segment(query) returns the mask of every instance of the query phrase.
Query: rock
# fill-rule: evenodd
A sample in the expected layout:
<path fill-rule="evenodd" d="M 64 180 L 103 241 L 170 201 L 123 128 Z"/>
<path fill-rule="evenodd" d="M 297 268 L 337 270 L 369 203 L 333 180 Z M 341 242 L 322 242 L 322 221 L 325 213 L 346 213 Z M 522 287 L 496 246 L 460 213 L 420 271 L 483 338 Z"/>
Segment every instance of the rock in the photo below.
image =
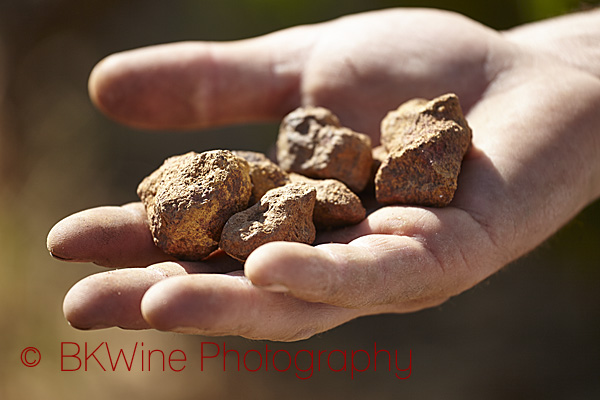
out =
<path fill-rule="evenodd" d="M 472 133 L 463 115 L 458 98 L 453 94 L 446 94 L 430 101 L 415 99 L 403 104 L 396 110 L 390 112 L 381 123 L 381 140 L 388 153 L 387 157 L 382 163 L 375 178 L 376 197 L 378 202 L 385 204 L 395 203 L 442 207 L 450 203 L 457 187 L 457 180 L 463 158 L 470 145 Z"/>
<path fill-rule="evenodd" d="M 374 189 L 374 183 L 376 175 L 381 165 L 385 160 L 388 156 L 388 152 L 384 145 L 380 145 L 372 148 L 372 154 L 373 162 L 372 166 L 371 171 L 370 183 L 372 187 L 371 189 Z"/>
<path fill-rule="evenodd" d="M 313 215 L 313 221 L 317 229 L 326 229 L 337 228 L 358 223 L 365 219 L 366 211 L 361 202 L 360 198 L 341 182 L 333 179 L 317 180 L 306 177 L 292 172 L 289 176 L 292 182 L 303 182 L 308 184 L 316 189 L 316 200 Z"/>
<path fill-rule="evenodd" d="M 310 244 L 315 240 L 316 230 L 312 220 L 313 212 L 316 196 L 316 190 L 309 185 L 302 183 L 292 183 L 287 185 L 270 190 L 253 206 L 232 216 L 227 222 L 222 232 L 220 243 L 220 248 L 234 258 L 244 261 L 254 249 L 266 243 L 276 241 L 290 241 Z"/>
<path fill-rule="evenodd" d="M 388 155 L 388 152 L 385 147 L 386 146 L 380 145 L 373 148 L 372 149 L 372 156 L 374 165 L 381 165 L 382 162 L 386 159 Z"/>
<path fill-rule="evenodd" d="M 259 201 L 262 196 L 268 191 L 274 188 L 290 183 L 287 173 L 276 164 L 270 160 L 262 153 L 250 151 L 233 151 L 234 154 L 245 159 L 248 163 L 250 167 L 249 173 L 252 183 L 252 194 L 250 200 L 250 204 L 254 204 Z"/>
<path fill-rule="evenodd" d="M 139 197 L 144 205 L 153 204 L 157 190 L 165 172 L 173 168 L 172 165 L 179 163 L 182 156 L 175 156 L 166 159 L 160 167 L 144 178 L 137 188 L 137 193 Z"/>
<path fill-rule="evenodd" d="M 144 203 L 149 219 L 151 231 L 156 245 L 166 253 L 182 260 L 201 260 L 218 248 L 218 243 L 223 226 L 232 215 L 247 208 L 252 188 L 249 172 L 249 164 L 243 159 L 226 150 L 215 150 L 199 154 L 192 152 L 167 159 L 161 167 L 142 181 L 138 187 L 138 194 Z"/>
<path fill-rule="evenodd" d="M 295 172 L 309 177 L 325 179 L 329 178 L 336 179 L 344 183 L 352 190 L 357 193 L 364 189 L 369 179 L 372 162 L 370 138 L 364 134 L 355 132 L 340 125 L 338 118 L 328 110 L 320 107 L 307 107 L 297 109 L 286 116 L 281 124 L 277 142 L 277 160 L 282 169 L 288 172 Z"/>
<path fill-rule="evenodd" d="M 414 98 L 402 104 L 395 110 L 388 112 L 381 123 L 380 135 L 380 142 L 384 149 L 388 152 L 397 147 L 404 147 L 414 140 L 414 136 L 423 135 L 415 126 L 420 115 L 423 111 L 429 101 L 421 98 Z"/>

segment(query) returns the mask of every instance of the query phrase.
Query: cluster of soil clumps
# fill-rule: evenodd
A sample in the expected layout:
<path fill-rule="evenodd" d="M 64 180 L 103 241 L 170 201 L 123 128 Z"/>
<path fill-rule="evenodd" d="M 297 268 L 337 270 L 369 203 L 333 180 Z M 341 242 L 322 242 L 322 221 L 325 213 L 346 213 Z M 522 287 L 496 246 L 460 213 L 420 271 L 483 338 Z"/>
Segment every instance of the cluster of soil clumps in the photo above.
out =
<path fill-rule="evenodd" d="M 334 114 L 322 107 L 304 107 L 291 112 L 282 121 L 277 142 L 277 164 L 259 152 L 216 150 L 199 153 L 192 152 L 169 158 L 160 167 L 141 182 L 137 192 L 145 207 L 155 244 L 166 253 L 182 260 L 202 260 L 219 248 L 234 258 L 244 261 L 254 249 L 265 243 L 275 241 L 292 241 L 310 244 L 315 240 L 317 230 L 330 229 L 356 224 L 365 219 L 366 212 L 358 195 L 374 180 L 375 196 L 379 203 L 445 207 L 453 198 L 462 161 L 471 141 L 472 133 L 464 117 L 456 94 L 447 94 L 432 100 L 414 99 L 389 112 L 381 124 L 381 146 L 372 149 L 370 137 L 343 126 Z"/>

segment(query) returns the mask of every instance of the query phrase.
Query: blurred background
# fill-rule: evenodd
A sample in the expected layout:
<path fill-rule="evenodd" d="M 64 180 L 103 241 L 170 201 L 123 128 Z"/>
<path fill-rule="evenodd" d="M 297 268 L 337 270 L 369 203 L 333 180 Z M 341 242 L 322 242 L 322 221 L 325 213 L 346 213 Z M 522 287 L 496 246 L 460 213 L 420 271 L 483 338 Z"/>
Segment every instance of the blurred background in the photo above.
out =
<path fill-rule="evenodd" d="M 398 6 L 430 6 L 457 11 L 494 28 L 502 29 L 579 9 L 583 3 L 573 0 L 438 0 L 416 1 L 372 0 L 234 0 L 175 0 L 167 2 L 158 0 L 0 0 L 0 399 L 35 399 L 178 398 L 182 399 L 225 398 L 351 398 L 496 399 L 592 399 L 600 396 L 600 204 L 592 205 L 538 249 L 466 293 L 437 308 L 412 314 L 363 318 L 301 343 L 273 343 L 270 348 L 295 352 L 302 349 L 349 350 L 380 348 L 399 351 L 399 365 L 407 362 L 408 350 L 413 350 L 412 377 L 402 382 L 385 370 L 360 374 L 352 380 L 349 373 L 321 371 L 302 381 L 293 373 L 223 371 L 218 365 L 200 371 L 200 346 L 203 341 L 227 342 L 227 347 L 242 351 L 264 349 L 264 343 L 229 337 L 215 339 L 154 332 L 131 332 L 115 329 L 83 333 L 69 327 L 62 315 L 62 298 L 72 284 L 85 276 L 104 270 L 94 265 L 61 263 L 49 257 L 44 242 L 50 227 L 63 217 L 85 208 L 136 201 L 136 184 L 169 155 L 225 147 L 266 151 L 276 136 L 276 124 L 228 127 L 200 132 L 139 132 L 113 123 L 93 108 L 87 97 L 87 78 L 94 64 L 109 54 L 136 47 L 182 40 L 223 40 L 240 39 L 299 24 L 318 22 L 351 13 Z M 96 368 L 89 371 L 60 372 L 60 342 L 74 342 L 96 346 L 105 340 L 113 348 L 131 349 L 137 340 L 147 349 L 183 349 L 190 360 L 184 372 L 104 372 Z M 34 369 L 20 363 L 21 349 L 35 345 L 42 353 L 42 362 Z"/>

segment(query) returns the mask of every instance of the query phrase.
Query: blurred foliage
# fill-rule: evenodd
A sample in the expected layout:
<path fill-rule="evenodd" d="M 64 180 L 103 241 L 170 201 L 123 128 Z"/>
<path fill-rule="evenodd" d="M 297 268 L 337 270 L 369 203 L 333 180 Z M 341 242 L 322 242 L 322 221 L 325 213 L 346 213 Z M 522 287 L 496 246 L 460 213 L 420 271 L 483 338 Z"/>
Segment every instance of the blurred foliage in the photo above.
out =
<path fill-rule="evenodd" d="M 144 0 L 0 0 L 0 284 L 0 399 L 37 398 L 183 398 L 259 396 L 274 399 L 274 388 L 289 398 L 305 398 L 319 388 L 323 396 L 396 397 L 400 393 L 413 398 L 594 398 L 600 388 L 588 379 L 600 369 L 598 352 L 600 301 L 597 292 L 599 277 L 600 205 L 591 205 L 558 234 L 526 258 L 505 269 L 488 282 L 437 309 L 404 316 L 373 317 L 356 321 L 309 341 L 277 348 L 359 349 L 376 341 L 384 347 L 415 350 L 415 377 L 402 384 L 383 374 L 369 374 L 367 379 L 352 381 L 338 374 L 320 374 L 309 382 L 299 382 L 293 375 L 208 373 L 179 375 L 110 375 L 95 373 L 71 375 L 57 372 L 58 352 L 45 352 L 44 367 L 29 370 L 18 363 L 20 349 L 32 345 L 54 350 L 60 341 L 108 341 L 116 346 L 143 339 L 155 347 L 183 346 L 197 357 L 200 338 L 163 334 L 118 331 L 81 332 L 71 329 L 62 318 L 61 304 L 64 294 L 75 281 L 101 269 L 91 265 L 70 265 L 51 260 L 45 249 L 45 235 L 58 219 L 86 207 L 134 201 L 137 182 L 169 155 L 224 146 L 266 151 L 275 136 L 275 125 L 269 124 L 211 129 L 205 132 L 138 132 L 109 121 L 91 106 L 87 96 L 87 78 L 94 65 L 108 54 L 130 48 L 180 40 L 230 40 L 244 38 L 295 25 L 320 22 L 351 13 L 400 6 L 435 7 L 459 12 L 499 30 L 586 7 L 576 0 L 347 0 L 219 0 Z M 256 343 L 234 338 L 226 339 L 239 350 L 258 348 Z"/>
<path fill-rule="evenodd" d="M 584 8 L 592 4 L 590 3 L 583 3 L 577 0 L 530 0 L 517 3 L 520 13 L 524 18 L 527 21 L 543 19 L 567 13 L 580 8 Z"/>

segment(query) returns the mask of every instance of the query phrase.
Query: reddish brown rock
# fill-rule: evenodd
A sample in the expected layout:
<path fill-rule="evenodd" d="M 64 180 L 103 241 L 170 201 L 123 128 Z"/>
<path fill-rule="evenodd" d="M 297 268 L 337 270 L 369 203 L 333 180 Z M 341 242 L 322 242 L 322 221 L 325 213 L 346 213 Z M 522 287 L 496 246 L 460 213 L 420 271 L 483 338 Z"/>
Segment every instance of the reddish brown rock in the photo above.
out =
<path fill-rule="evenodd" d="M 220 243 L 220 248 L 231 256 L 239 260 L 245 260 L 254 249 L 266 243 L 276 241 L 290 241 L 310 244 L 315 240 L 316 230 L 312 220 L 313 212 L 316 196 L 316 190 L 309 185 L 301 183 L 292 183 L 269 191 L 253 206 L 232 216 L 227 222 L 222 232 Z"/>
<path fill-rule="evenodd" d="M 245 159 L 248 163 L 250 167 L 249 173 L 253 186 L 250 204 L 254 204 L 259 201 L 262 196 L 268 191 L 274 188 L 290 183 L 287 173 L 276 164 L 270 160 L 262 153 L 250 151 L 233 151 L 234 154 Z"/>
<path fill-rule="evenodd" d="M 137 193 L 139 197 L 144 205 L 153 204 L 157 190 L 165 172 L 173 168 L 172 166 L 180 162 L 182 156 L 172 156 L 174 157 L 167 158 L 160 167 L 144 178 L 137 188 Z"/>
<path fill-rule="evenodd" d="M 372 149 L 372 156 L 374 164 L 379 164 L 379 165 L 387 158 L 388 152 L 385 147 L 386 146 L 380 145 L 373 148 Z"/>
<path fill-rule="evenodd" d="M 378 202 L 386 204 L 398 203 L 440 207 L 449 204 L 457 187 L 457 179 L 464 156 L 470 145 L 472 133 L 462 112 L 458 98 L 453 94 L 446 94 L 430 101 L 416 99 L 409 101 L 387 115 L 381 123 L 381 140 L 388 152 L 388 156 L 382 163 L 375 178 L 376 197 Z"/>
<path fill-rule="evenodd" d="M 316 189 L 316 199 L 313 216 L 313 221 L 317 229 L 327 229 L 356 224 L 363 220 L 366 215 L 366 211 L 361 202 L 360 198 L 341 182 L 333 179 L 317 180 L 306 177 L 292 172 L 289 177 L 292 182 L 303 182 L 308 184 Z"/>
<path fill-rule="evenodd" d="M 377 173 L 382 163 L 384 162 L 388 155 L 388 151 L 386 149 L 384 145 L 380 145 L 372 148 L 372 154 L 373 162 L 371 170 L 371 176 L 370 181 L 371 185 L 373 185 Z"/>
<path fill-rule="evenodd" d="M 297 109 L 285 117 L 281 125 L 277 142 L 277 160 L 282 169 L 288 172 L 295 172 L 309 177 L 325 179 L 329 178 L 336 179 L 344 183 L 355 192 L 359 192 L 364 189 L 369 179 L 372 162 L 370 137 L 341 126 L 337 117 L 328 110 L 320 107 L 307 107 Z"/>
<path fill-rule="evenodd" d="M 161 167 L 142 181 L 138 188 L 138 194 L 144 203 L 149 217 L 151 231 L 156 245 L 166 253 L 182 260 L 201 260 L 218 248 L 218 243 L 223 226 L 231 216 L 247 207 L 251 192 L 251 183 L 248 164 L 244 159 L 224 150 L 216 150 L 199 154 L 192 152 L 167 159 Z"/>
<path fill-rule="evenodd" d="M 420 98 L 414 98 L 402 104 L 395 110 L 388 112 L 386 116 L 381 122 L 380 137 L 381 144 L 387 152 L 391 151 L 399 147 L 404 147 L 409 144 L 414 140 L 414 136 L 422 136 L 421 128 L 417 128 L 417 121 L 427 105 L 428 100 Z"/>

